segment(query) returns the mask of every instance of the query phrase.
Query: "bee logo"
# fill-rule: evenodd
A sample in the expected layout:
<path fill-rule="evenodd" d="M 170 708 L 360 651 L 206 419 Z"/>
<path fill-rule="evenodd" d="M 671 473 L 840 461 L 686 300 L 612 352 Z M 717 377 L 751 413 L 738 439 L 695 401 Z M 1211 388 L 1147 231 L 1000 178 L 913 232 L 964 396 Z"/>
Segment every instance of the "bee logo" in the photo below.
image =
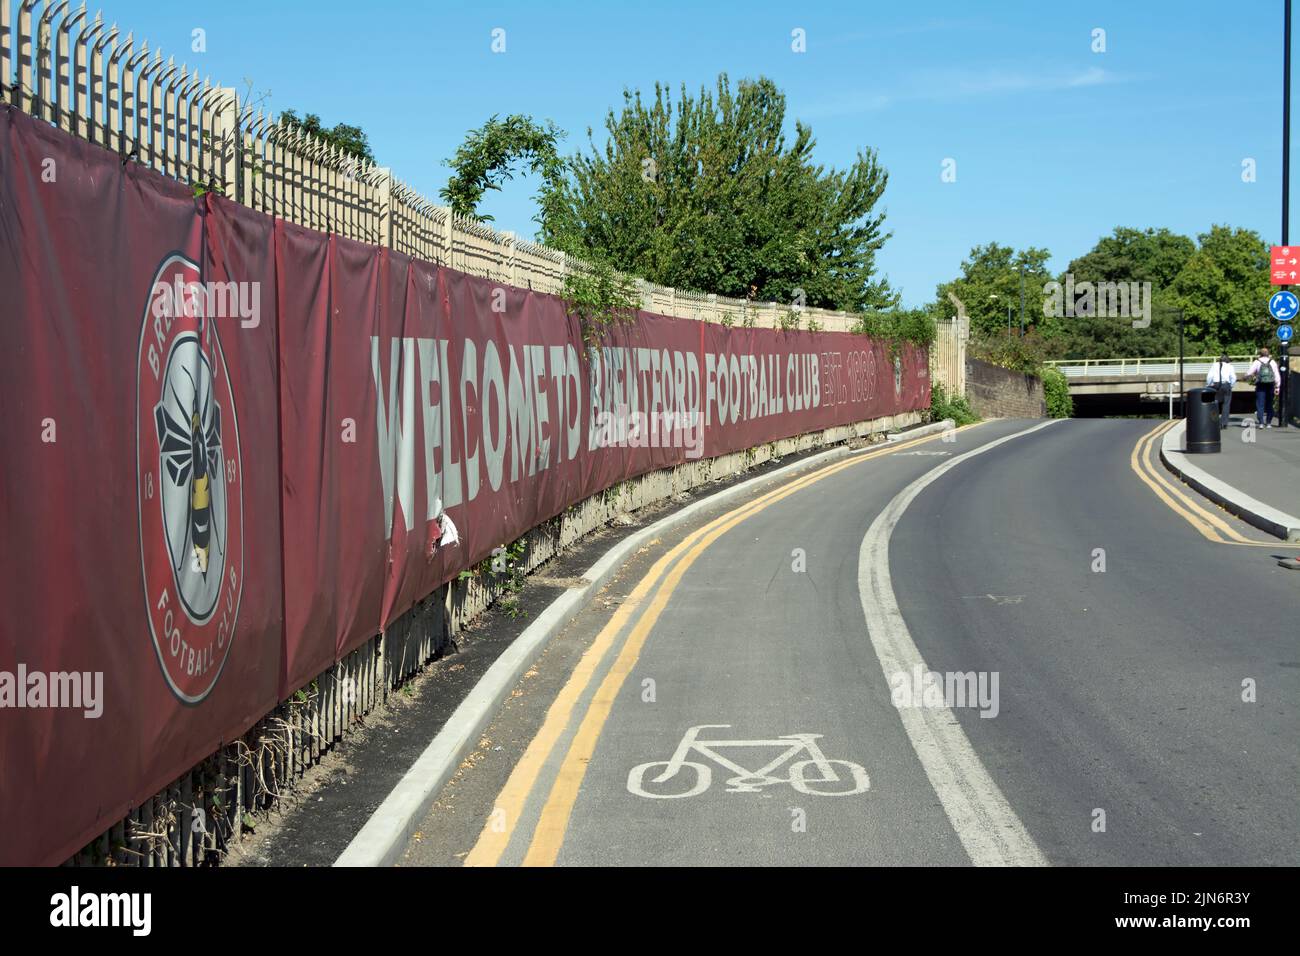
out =
<path fill-rule="evenodd" d="M 215 317 L 206 314 L 207 303 L 198 265 L 178 253 L 166 258 L 156 274 L 145 311 L 140 342 L 137 415 L 138 485 L 142 565 L 147 606 L 155 651 L 169 688 L 186 704 L 199 704 L 215 686 L 231 647 L 242 587 L 243 554 L 242 467 L 233 394 Z"/>

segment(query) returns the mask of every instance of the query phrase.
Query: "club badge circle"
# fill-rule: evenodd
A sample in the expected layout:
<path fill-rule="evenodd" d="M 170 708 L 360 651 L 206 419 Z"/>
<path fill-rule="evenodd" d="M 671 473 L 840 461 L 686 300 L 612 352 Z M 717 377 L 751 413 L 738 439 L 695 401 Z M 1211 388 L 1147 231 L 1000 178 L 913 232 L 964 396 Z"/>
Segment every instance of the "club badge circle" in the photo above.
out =
<path fill-rule="evenodd" d="M 202 702 L 214 689 L 231 650 L 242 590 L 244 545 L 241 456 L 235 403 L 216 319 L 209 315 L 199 265 L 176 252 L 163 259 L 150 286 L 141 328 L 137 373 L 137 492 L 142 578 L 154 651 L 169 688 L 181 702 L 192 705 Z"/>

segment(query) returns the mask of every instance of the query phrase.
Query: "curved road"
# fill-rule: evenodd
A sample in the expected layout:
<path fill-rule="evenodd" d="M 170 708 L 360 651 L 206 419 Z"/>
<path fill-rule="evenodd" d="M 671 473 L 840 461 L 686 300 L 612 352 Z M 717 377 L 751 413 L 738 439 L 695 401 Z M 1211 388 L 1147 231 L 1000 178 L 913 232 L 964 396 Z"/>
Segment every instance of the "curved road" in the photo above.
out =
<path fill-rule="evenodd" d="M 1053 423 L 998 421 L 890 451 L 875 450 L 761 490 L 750 501 L 664 539 L 559 638 L 574 650 L 539 662 L 487 733 L 507 746 L 486 746 L 445 790 L 402 862 L 491 864 L 1296 864 L 1300 813 L 1294 794 L 1300 755 L 1298 574 L 1277 568 L 1273 555 L 1290 552 L 1174 489 L 1142 441 L 1156 421 L 1080 420 Z"/>

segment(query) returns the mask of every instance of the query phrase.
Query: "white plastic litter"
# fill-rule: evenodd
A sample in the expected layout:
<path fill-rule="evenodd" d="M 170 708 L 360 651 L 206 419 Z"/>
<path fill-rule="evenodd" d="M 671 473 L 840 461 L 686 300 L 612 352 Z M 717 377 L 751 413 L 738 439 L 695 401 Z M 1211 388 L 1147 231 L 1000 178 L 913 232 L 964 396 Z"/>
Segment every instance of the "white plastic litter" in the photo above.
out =
<path fill-rule="evenodd" d="M 459 543 L 459 536 L 456 528 L 447 513 L 444 512 L 439 516 L 438 521 L 441 532 L 441 536 L 438 542 L 438 547 L 448 547 Z"/>

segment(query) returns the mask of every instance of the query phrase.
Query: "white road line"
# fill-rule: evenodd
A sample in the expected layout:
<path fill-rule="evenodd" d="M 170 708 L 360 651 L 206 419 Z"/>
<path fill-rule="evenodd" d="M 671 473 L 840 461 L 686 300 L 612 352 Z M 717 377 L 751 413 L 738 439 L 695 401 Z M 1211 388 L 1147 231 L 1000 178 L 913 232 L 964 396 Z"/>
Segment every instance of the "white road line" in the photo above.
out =
<path fill-rule="evenodd" d="M 1047 861 L 976 754 L 954 713 L 948 707 L 899 707 L 898 712 L 909 739 L 966 852 L 975 865 L 1047 866 Z M 1049 421 L 988 443 L 939 465 L 903 489 L 878 516 L 863 539 L 859 560 L 859 589 L 869 635 L 888 684 L 894 674 L 929 670 L 905 623 L 892 588 L 889 566 L 889 544 L 892 532 L 913 499 L 930 484 L 963 461 L 1055 423 Z"/>

